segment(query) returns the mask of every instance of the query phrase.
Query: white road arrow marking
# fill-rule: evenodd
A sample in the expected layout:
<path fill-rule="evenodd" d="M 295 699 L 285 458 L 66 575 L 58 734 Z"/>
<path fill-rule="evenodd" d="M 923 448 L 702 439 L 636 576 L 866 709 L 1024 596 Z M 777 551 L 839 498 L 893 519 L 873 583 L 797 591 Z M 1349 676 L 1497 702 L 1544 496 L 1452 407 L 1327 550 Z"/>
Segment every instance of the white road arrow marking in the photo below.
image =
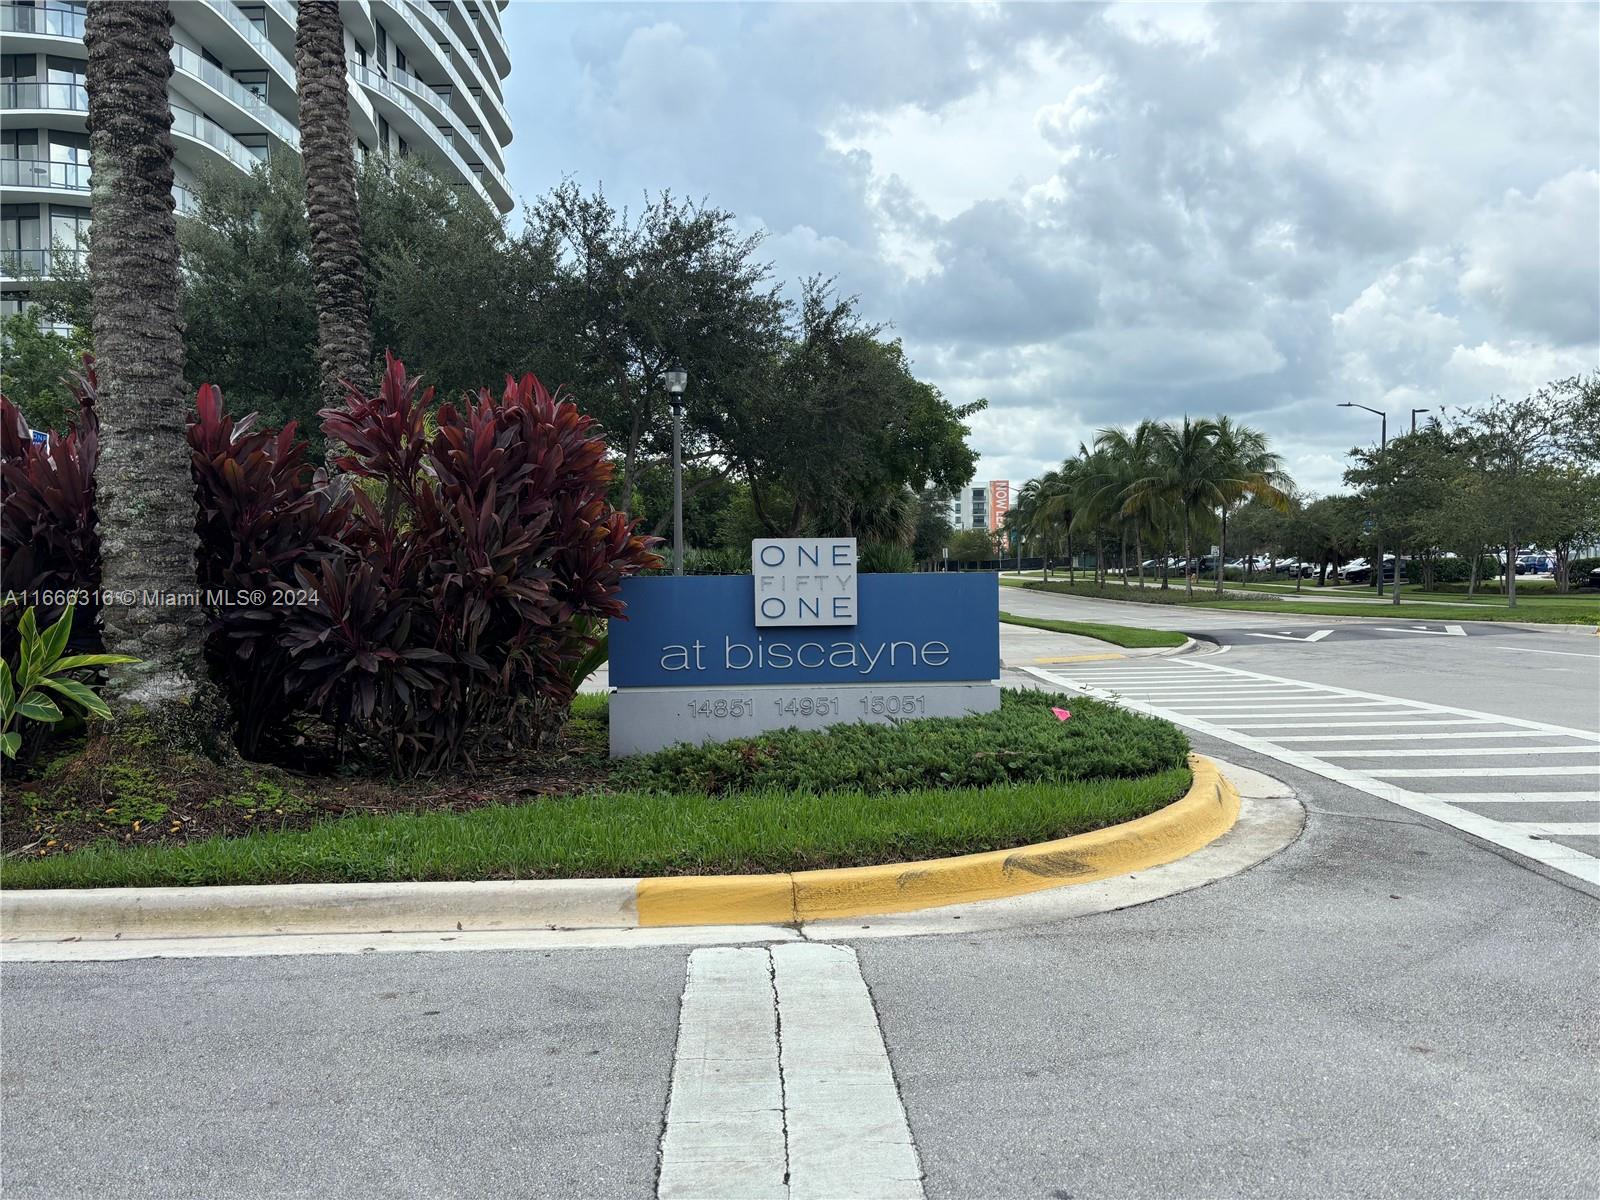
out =
<path fill-rule="evenodd" d="M 1423 626 L 1416 626 L 1407 628 L 1389 627 L 1375 627 L 1381 631 L 1405 633 L 1418 633 L 1442 636 L 1467 636 L 1461 624 L 1449 624 L 1440 629 L 1430 629 Z"/>
<path fill-rule="evenodd" d="M 1283 633 L 1267 633 L 1251 632 L 1251 636 L 1308 643 L 1315 643 L 1325 638 L 1331 634 L 1332 630 L 1318 630 L 1310 634 L 1302 637 L 1287 632 Z"/>

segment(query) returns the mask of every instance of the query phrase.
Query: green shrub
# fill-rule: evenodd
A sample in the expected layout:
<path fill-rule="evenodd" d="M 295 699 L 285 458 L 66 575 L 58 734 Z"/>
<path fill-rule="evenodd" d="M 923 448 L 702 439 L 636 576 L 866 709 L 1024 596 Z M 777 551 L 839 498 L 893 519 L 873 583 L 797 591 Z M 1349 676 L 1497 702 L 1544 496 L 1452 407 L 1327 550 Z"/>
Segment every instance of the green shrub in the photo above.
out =
<path fill-rule="evenodd" d="M 860 549 L 858 560 L 858 571 L 862 573 L 909 573 L 916 569 L 916 561 L 910 549 L 893 543 L 867 542 Z"/>
<path fill-rule="evenodd" d="M 686 550 L 684 566 L 686 575 L 746 575 L 751 573 L 751 562 L 748 548 L 742 550 L 729 547 L 716 547 L 702 550 Z M 665 573 L 671 573 L 670 560 L 664 568 Z"/>
<path fill-rule="evenodd" d="M 812 791 L 854 788 L 870 793 L 913 789 L 1141 776 L 1185 766 L 1188 740 L 1175 726 L 1098 701 L 1037 691 L 1007 689 L 999 712 L 960 718 L 921 719 L 892 725 L 840 724 L 822 732 L 786 730 L 720 744 L 674 747 L 619 764 L 610 782 L 619 790 L 722 793 L 769 788 Z M 1071 719 L 1063 723 L 1050 711 L 1053 706 L 1071 710 Z"/>
<path fill-rule="evenodd" d="M 1588 557 L 1571 559 L 1568 568 L 1568 576 L 1569 584 L 1574 587 L 1581 587 L 1587 583 L 1590 572 L 1600 567 L 1600 557 Z"/>

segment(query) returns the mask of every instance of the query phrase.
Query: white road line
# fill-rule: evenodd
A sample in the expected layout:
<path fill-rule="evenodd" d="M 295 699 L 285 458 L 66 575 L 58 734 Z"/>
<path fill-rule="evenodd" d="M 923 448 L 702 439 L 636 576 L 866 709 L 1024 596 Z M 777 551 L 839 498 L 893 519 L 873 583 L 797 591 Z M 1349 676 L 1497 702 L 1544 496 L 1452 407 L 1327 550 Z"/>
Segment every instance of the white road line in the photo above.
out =
<path fill-rule="evenodd" d="M 1482 777 L 1563 776 L 1591 775 L 1600 785 L 1600 767 L 1586 765 L 1551 765 L 1496 767 L 1468 765 L 1457 768 L 1408 768 L 1373 770 L 1365 772 L 1378 778 L 1414 778 L 1459 776 L 1468 775 Z"/>
<path fill-rule="evenodd" d="M 1405 705 L 1410 711 L 1446 714 L 1519 727 L 1590 736 L 1595 731 L 1569 727 L 1452 706 L 1434 704 L 1422 701 L 1402 700 L 1377 694 L 1323 684 L 1304 684 L 1322 692 Z M 1197 663 L 1188 664 L 1189 669 L 1234 677 L 1243 677 L 1276 682 L 1302 682 L 1217 664 Z"/>
<path fill-rule="evenodd" d="M 1396 758 L 1529 755 L 1535 754 L 1580 755 L 1600 755 L 1600 747 L 1534 747 L 1522 746 L 1500 747 L 1451 747 L 1411 749 L 1393 749 L 1385 747 L 1375 747 L 1370 750 L 1346 750 L 1314 751 L 1321 758 L 1348 758 L 1371 757 Z"/>
<path fill-rule="evenodd" d="M 1217 719 L 1230 719 L 1239 717 L 1260 718 L 1266 713 L 1279 710 L 1257 706 L 1246 710 L 1233 709 L 1209 711 L 1203 710 L 1187 715 L 1204 716 Z M 1357 715 L 1355 710 L 1348 708 L 1320 708 L 1287 710 L 1287 715 L 1296 717 L 1317 716 L 1334 716 L 1344 714 Z M 1383 711 L 1361 710 L 1359 715 L 1379 716 L 1386 715 L 1400 715 L 1405 710 L 1387 710 Z"/>
<path fill-rule="evenodd" d="M 1387 733 L 1295 736 L 1275 738 L 1280 743 L 1310 742 L 1377 741 L 1400 741 L 1481 738 L 1551 738 L 1562 737 L 1573 738 L 1577 736 L 1572 734 L 1548 734 L 1534 730 L 1491 730 L 1487 731 L 1455 731 L 1440 733 Z M 1545 747 L 1525 747 L 1517 752 L 1533 753 Z M 1588 740 L 1600 742 L 1600 735 L 1588 735 Z M 1451 724 L 1454 722 L 1431 722 L 1435 724 Z"/>
<path fill-rule="evenodd" d="M 1456 804 L 1485 804 L 1508 803 L 1539 804 L 1548 803 L 1600 803 L 1600 796 L 1582 792 L 1505 792 L 1501 793 L 1433 793 L 1434 797 Z"/>
<path fill-rule="evenodd" d="M 763 948 L 715 947 L 694 950 L 689 956 L 667 1120 L 661 1143 L 661 1167 L 657 1194 L 663 1200 L 762 1199 L 785 1200 L 789 1195 L 776 1013 L 769 951 Z"/>
<path fill-rule="evenodd" d="M 1531 648 L 1498 646 L 1493 648 L 1508 652 L 1521 653 L 1535 653 L 1583 658 L 1593 662 L 1600 663 L 1600 654 L 1591 654 L 1579 652 L 1563 651 L 1556 651 Z"/>
<path fill-rule="evenodd" d="M 1345 729 L 1367 727 L 1398 728 L 1403 727 L 1430 728 L 1446 726 L 1471 725 L 1481 725 L 1479 720 L 1440 720 L 1397 721 L 1383 720 L 1288 722 L 1269 721 L 1237 724 L 1233 728 L 1244 729 L 1308 728 L 1316 729 Z M 1539 736 L 1574 736 L 1570 734 L 1543 734 Z M 1291 739 L 1276 739 L 1282 741 Z"/>
<path fill-rule="evenodd" d="M 1249 696 L 1223 696 L 1217 699 L 1213 707 L 1228 706 L 1274 712 L 1279 711 L 1292 712 L 1298 709 L 1337 705 L 1336 711 L 1345 712 L 1378 708 L 1401 708 L 1401 701 L 1358 701 L 1339 696 L 1313 697 L 1297 700 L 1288 700 L 1270 697 L 1260 704 L 1252 703 Z M 1166 701 L 1173 707 L 1191 708 L 1206 705 L 1208 701 L 1198 698 L 1182 698 Z"/>
<path fill-rule="evenodd" d="M 808 942 L 774 946 L 771 951 L 779 1000 L 792 1200 L 840 1200 L 847 1197 L 881 1198 L 922 1198 L 921 1170 L 874 1010 L 852 948 Z"/>
<path fill-rule="evenodd" d="M 879 1200 L 922 1200 L 921 1169 L 870 998 L 853 949 L 816 943 L 793 943 L 764 948 L 699 948 L 690 955 L 666 1126 L 661 1140 L 660 1200 Z"/>
<path fill-rule="evenodd" d="M 1552 836 L 1600 836 L 1600 822 L 1506 822 L 1512 827 L 1538 834 L 1544 834 Z"/>
<path fill-rule="evenodd" d="M 1026 667 L 1024 671 L 1057 687 L 1064 687 L 1119 702 L 1130 709 L 1173 720 L 1190 729 L 1281 761 L 1428 817 L 1595 886 L 1600 886 L 1600 858 L 1533 836 L 1490 817 L 1373 777 L 1242 730 L 1135 700 L 1120 699 L 1093 685 L 1081 685 L 1064 675 Z M 1439 712 L 1473 719 L 1462 723 L 1488 722 L 1588 736 L 1589 731 L 1547 725 L 1531 721 L 1418 702 L 1406 702 L 1415 711 Z M 1190 669 L 1255 678 L 1278 678 L 1213 664 L 1187 664 Z M 1327 689 L 1372 699 L 1386 698 L 1344 689 Z"/>

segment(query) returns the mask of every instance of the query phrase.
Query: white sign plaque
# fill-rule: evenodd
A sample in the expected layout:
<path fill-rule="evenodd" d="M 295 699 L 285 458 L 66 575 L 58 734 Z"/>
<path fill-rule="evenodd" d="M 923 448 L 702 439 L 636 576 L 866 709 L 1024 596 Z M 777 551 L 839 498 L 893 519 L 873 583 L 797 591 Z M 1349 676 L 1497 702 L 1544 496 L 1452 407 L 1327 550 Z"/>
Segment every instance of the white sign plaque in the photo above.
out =
<path fill-rule="evenodd" d="M 754 577 L 754 624 L 759 627 L 786 626 L 852 626 L 857 624 L 857 544 L 855 538 L 779 538 L 752 541 L 752 569 Z"/>

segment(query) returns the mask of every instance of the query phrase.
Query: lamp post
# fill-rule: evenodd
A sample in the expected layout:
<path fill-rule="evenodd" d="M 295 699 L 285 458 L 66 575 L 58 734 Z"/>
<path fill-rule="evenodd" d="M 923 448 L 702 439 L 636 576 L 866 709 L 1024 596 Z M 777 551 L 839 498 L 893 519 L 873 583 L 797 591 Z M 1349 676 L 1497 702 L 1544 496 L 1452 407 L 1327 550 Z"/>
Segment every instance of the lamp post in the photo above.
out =
<path fill-rule="evenodd" d="M 1411 411 L 1411 433 L 1415 435 L 1416 429 L 1416 416 L 1420 413 L 1427 413 L 1432 410 L 1428 408 L 1413 408 Z"/>
<path fill-rule="evenodd" d="M 681 576 L 684 572 L 683 513 L 681 442 L 681 426 L 684 404 L 683 398 L 689 376 L 682 366 L 675 362 L 664 373 L 665 386 L 670 398 L 673 415 L 673 442 L 674 540 L 673 545 L 674 575 Z"/>
<path fill-rule="evenodd" d="M 1380 449 L 1386 449 L 1387 435 L 1387 412 L 1351 402 L 1343 402 L 1337 406 L 1359 408 L 1379 416 L 1382 420 Z M 1382 563 L 1382 543 L 1381 534 L 1375 540 L 1375 551 L 1376 563 L 1374 571 L 1377 595 L 1383 596 Z M 1397 559 L 1396 575 L 1396 590 L 1398 590 L 1399 564 Z"/>

